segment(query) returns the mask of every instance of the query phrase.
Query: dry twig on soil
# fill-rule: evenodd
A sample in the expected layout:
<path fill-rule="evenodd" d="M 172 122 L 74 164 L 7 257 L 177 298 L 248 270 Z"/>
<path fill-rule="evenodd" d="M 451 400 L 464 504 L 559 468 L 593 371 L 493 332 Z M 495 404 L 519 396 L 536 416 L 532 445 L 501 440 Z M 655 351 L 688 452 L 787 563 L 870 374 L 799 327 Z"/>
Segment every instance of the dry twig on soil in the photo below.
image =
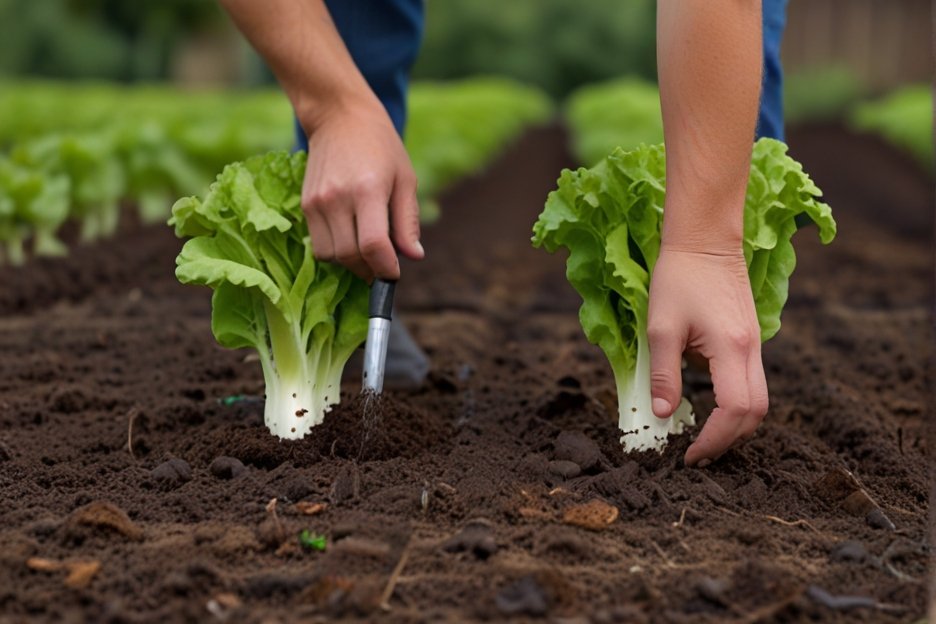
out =
<path fill-rule="evenodd" d="M 136 460 L 136 458 L 133 449 L 133 427 L 135 420 L 139 413 L 138 409 L 134 407 L 127 412 L 128 420 L 127 449 L 132 459 Z"/>
<path fill-rule="evenodd" d="M 773 515 L 762 515 L 765 519 L 787 526 L 795 527 L 796 526 L 804 526 L 810 529 L 817 534 L 822 534 L 819 530 L 808 521 L 804 519 L 800 519 L 793 521 L 788 521 Z"/>
<path fill-rule="evenodd" d="M 403 570 L 408 560 L 412 545 L 412 538 L 409 538 L 392 573 L 388 580 L 387 584 L 381 596 L 380 605 L 381 609 L 385 611 L 392 610 L 389 602 L 395 588 L 400 579 Z"/>

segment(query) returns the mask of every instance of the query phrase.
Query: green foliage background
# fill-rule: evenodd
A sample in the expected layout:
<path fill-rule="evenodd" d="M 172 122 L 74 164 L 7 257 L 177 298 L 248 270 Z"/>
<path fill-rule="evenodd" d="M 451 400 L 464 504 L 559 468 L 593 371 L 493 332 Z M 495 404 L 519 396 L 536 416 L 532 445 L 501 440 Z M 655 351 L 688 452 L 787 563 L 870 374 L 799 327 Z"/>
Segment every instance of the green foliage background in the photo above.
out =
<path fill-rule="evenodd" d="M 92 78 L 116 80 L 152 80 L 166 77 L 173 47 L 192 33 L 223 26 L 221 11 L 214 0 L 0 0 L 0 75 L 24 75 L 63 78 Z"/>
<path fill-rule="evenodd" d="M 447 79 L 479 74 L 502 74 L 541 88 L 558 97 L 582 84 L 625 74 L 655 79 L 655 3 L 651 0 L 589 0 L 585 3 L 555 0 L 428 0 L 426 26 L 422 52 L 414 72 L 415 79 Z M 0 75 L 23 75 L 62 78 L 91 78 L 127 81 L 164 79 L 168 75 L 173 49 L 184 39 L 205 31 L 232 27 L 214 0 L 0 0 Z M 266 74 L 256 71 L 244 80 L 258 81 Z"/>
<path fill-rule="evenodd" d="M 414 70 L 415 78 L 448 78 L 476 74 L 503 74 L 540 87 L 555 96 L 563 96 L 580 85 L 622 75 L 633 75 L 655 80 L 655 3 L 651 0 L 588 0 L 582 3 L 562 0 L 428 0 L 426 30 L 421 53 Z"/>

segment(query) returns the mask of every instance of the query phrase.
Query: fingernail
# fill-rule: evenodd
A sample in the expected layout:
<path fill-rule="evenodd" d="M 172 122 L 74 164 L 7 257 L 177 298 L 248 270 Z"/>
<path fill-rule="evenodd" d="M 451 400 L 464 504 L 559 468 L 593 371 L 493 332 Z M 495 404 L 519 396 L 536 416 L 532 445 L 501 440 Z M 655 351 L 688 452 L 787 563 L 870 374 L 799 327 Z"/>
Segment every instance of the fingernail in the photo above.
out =
<path fill-rule="evenodd" d="M 652 409 L 655 415 L 659 417 L 666 417 L 671 416 L 672 408 L 669 402 L 661 398 L 654 398 L 652 401 Z"/>
<path fill-rule="evenodd" d="M 701 469 L 705 468 L 711 464 L 711 460 L 707 458 L 705 458 L 696 463 L 696 467 Z"/>
<path fill-rule="evenodd" d="M 424 256 L 425 255 L 425 251 L 420 241 L 418 240 L 417 240 L 414 245 L 420 254 L 420 255 Z"/>

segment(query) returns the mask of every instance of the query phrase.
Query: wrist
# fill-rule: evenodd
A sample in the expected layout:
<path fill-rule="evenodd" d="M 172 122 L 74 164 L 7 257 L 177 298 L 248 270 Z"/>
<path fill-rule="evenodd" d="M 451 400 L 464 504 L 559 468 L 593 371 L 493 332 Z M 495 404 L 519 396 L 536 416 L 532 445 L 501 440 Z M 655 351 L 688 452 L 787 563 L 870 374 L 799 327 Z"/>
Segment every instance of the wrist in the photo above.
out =
<path fill-rule="evenodd" d="M 732 228 L 713 228 L 710 223 L 703 226 L 686 228 L 676 227 L 668 227 L 664 224 L 661 240 L 661 250 L 667 250 L 709 254 L 714 255 L 735 255 L 743 251 L 743 234 L 740 227 L 736 231 Z"/>
<path fill-rule="evenodd" d="M 661 246 L 665 248 L 722 255 L 734 254 L 742 250 L 744 234 L 743 216 L 745 192 L 712 193 L 706 198 L 703 193 L 697 193 L 690 199 L 680 197 L 678 193 L 668 193 L 665 203 L 663 224 L 661 234 Z"/>
<path fill-rule="evenodd" d="M 292 99 L 297 118 L 307 136 L 311 136 L 323 126 L 337 119 L 351 117 L 371 116 L 381 114 L 386 115 L 381 103 L 367 87 L 363 90 L 347 88 L 340 90 L 330 90 L 327 95 L 319 95 L 313 92 L 303 93 Z"/>

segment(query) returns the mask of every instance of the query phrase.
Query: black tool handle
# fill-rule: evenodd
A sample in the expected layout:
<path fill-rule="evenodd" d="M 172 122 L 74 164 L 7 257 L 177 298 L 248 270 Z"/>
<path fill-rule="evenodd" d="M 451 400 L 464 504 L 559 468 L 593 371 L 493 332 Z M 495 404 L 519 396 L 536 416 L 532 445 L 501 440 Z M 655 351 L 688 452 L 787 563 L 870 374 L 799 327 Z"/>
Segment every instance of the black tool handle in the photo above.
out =
<path fill-rule="evenodd" d="M 369 318 L 383 318 L 391 321 L 391 316 L 393 304 L 394 293 L 396 282 L 378 278 L 373 281 L 371 286 L 369 304 Z"/>

